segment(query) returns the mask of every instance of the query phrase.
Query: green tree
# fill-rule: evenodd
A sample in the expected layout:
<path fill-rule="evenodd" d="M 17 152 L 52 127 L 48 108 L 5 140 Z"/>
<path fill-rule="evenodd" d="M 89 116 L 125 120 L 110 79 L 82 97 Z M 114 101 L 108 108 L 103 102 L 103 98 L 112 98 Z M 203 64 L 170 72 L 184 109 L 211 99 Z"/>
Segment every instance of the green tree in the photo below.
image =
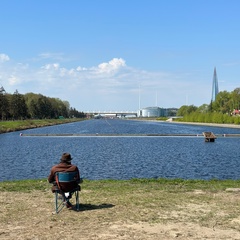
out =
<path fill-rule="evenodd" d="M 232 110 L 237 109 L 239 110 L 240 108 L 240 88 L 235 88 L 237 89 L 233 89 L 235 90 L 231 92 L 232 108 Z"/>
<path fill-rule="evenodd" d="M 47 97 L 41 95 L 38 99 L 37 101 L 37 105 L 38 113 L 37 111 L 38 117 L 38 118 L 42 119 L 47 118 L 52 118 L 52 107 L 51 103 Z"/>
<path fill-rule="evenodd" d="M 215 101 L 212 104 L 212 110 L 213 112 L 230 113 L 232 108 L 231 105 L 232 102 L 231 93 L 230 93 L 226 91 L 221 91 L 223 92 L 219 92 L 217 96 Z"/>
<path fill-rule="evenodd" d="M 77 111 L 75 108 L 70 108 L 69 115 L 71 117 L 82 118 L 86 117 L 84 113 L 82 112 Z"/>
<path fill-rule="evenodd" d="M 177 116 L 184 116 L 191 113 L 196 111 L 198 108 L 196 106 L 192 105 L 186 106 L 188 105 L 182 105 L 184 106 L 180 107 L 177 113 Z"/>
<path fill-rule="evenodd" d="M 204 104 L 200 106 L 199 106 L 197 110 L 198 113 L 207 113 L 209 110 L 209 105 L 208 104 Z"/>
<path fill-rule="evenodd" d="M 11 97 L 10 106 L 10 112 L 13 119 L 23 119 L 27 117 L 28 115 L 27 106 L 24 98 L 22 94 L 19 94 L 18 90 L 17 89 Z"/>
<path fill-rule="evenodd" d="M 25 100 L 28 110 L 30 117 L 31 118 L 38 118 L 38 112 L 37 105 L 37 101 L 40 96 L 40 94 L 28 93 L 27 92 L 24 96 Z"/>
<path fill-rule="evenodd" d="M 9 102 L 8 95 L 6 94 L 1 94 L 0 92 L 0 119 L 5 120 L 7 120 L 10 114 L 9 111 Z"/>

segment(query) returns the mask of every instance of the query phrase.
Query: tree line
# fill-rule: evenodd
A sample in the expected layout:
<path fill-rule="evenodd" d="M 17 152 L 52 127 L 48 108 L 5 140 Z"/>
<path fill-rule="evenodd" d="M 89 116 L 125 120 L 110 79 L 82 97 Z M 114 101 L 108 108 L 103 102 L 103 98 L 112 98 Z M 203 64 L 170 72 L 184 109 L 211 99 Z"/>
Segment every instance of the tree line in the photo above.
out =
<path fill-rule="evenodd" d="M 84 118 L 85 114 L 71 107 L 68 101 L 63 101 L 57 98 L 53 98 L 47 97 L 41 94 L 29 93 L 21 94 L 16 90 L 13 94 L 5 93 L 0 93 L 0 120 L 12 120 L 35 119 L 45 119 L 68 118 L 74 118 L 72 117 L 80 118 Z"/>
<path fill-rule="evenodd" d="M 188 106 L 184 105 L 178 109 L 177 116 L 183 116 L 177 121 L 193 122 L 214 123 L 229 123 L 240 124 L 240 117 L 239 113 L 240 107 L 240 88 L 236 88 L 231 92 L 223 91 L 218 93 L 216 97 L 215 101 L 211 101 L 210 104 L 204 104 L 199 107 L 192 105 Z"/>

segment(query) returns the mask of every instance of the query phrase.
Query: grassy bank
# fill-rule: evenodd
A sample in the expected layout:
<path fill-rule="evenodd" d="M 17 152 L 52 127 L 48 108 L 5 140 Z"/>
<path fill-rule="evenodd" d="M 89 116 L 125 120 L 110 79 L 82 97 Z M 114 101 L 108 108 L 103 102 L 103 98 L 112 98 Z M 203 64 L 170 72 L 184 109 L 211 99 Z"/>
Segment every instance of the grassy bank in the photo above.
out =
<path fill-rule="evenodd" d="M 0 224 L 0 236 L 4 239 L 31 239 L 31 235 L 41 239 L 52 239 L 53 234 L 60 240 L 63 231 L 67 239 L 87 239 L 156 239 L 207 239 L 240 239 L 240 181 L 224 180 L 211 180 L 207 181 L 201 180 L 134 179 L 130 180 L 100 180 L 96 181 L 86 180 L 81 184 L 82 188 L 80 195 L 80 212 L 70 211 L 64 208 L 60 214 L 54 214 L 54 196 L 50 190 L 51 185 L 47 183 L 46 179 L 41 180 L 32 180 L 0 182 L 0 201 L 2 205 Z"/>
<path fill-rule="evenodd" d="M 51 119 L 35 120 L 31 120 L 5 121 L 0 121 L 0 133 L 5 133 L 10 132 L 17 131 L 34 128 L 48 126 L 61 124 L 79 121 L 85 120 L 83 119 L 71 118 L 69 119 Z"/>
<path fill-rule="evenodd" d="M 224 191 L 229 188 L 240 188 L 240 180 L 195 180 L 173 179 L 132 179 L 130 180 L 84 180 L 84 189 L 98 191 L 115 192 L 134 191 L 137 189 L 144 189 L 148 191 L 152 189 L 157 189 L 162 191 L 179 193 L 191 191 L 195 190 L 195 189 L 212 192 Z M 13 192 L 11 191 L 24 192 L 30 192 L 35 190 L 44 191 L 48 188 L 50 188 L 50 185 L 45 178 L 39 180 L 24 180 L 6 181 L 0 182 L 0 191 L 6 191 Z"/>

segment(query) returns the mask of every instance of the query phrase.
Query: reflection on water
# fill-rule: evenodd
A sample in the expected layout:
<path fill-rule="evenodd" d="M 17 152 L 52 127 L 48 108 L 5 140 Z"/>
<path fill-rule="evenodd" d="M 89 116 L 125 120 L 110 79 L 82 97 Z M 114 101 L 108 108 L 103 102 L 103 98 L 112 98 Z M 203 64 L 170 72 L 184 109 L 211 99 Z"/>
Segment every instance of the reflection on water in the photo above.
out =
<path fill-rule="evenodd" d="M 86 179 L 119 179 L 142 178 L 173 178 L 196 179 L 238 179 L 240 170 L 239 162 L 239 150 L 240 138 L 219 138 L 213 143 L 205 143 L 203 137 L 46 137 L 20 137 L 20 132 L 0 134 L 1 167 L 0 181 L 18 179 L 31 179 L 46 178 L 52 165 L 58 163 L 63 152 L 70 152 L 73 157 L 73 163 L 78 165 L 80 169 L 82 177 Z M 154 133 L 165 134 L 197 134 L 201 135 L 203 131 L 211 131 L 217 134 L 236 133 L 240 134 L 240 129 L 210 127 L 176 124 L 161 122 L 133 121 L 121 120 L 90 120 L 81 122 L 41 128 L 22 131 L 22 133 L 35 134 L 87 133 L 146 134 Z"/>

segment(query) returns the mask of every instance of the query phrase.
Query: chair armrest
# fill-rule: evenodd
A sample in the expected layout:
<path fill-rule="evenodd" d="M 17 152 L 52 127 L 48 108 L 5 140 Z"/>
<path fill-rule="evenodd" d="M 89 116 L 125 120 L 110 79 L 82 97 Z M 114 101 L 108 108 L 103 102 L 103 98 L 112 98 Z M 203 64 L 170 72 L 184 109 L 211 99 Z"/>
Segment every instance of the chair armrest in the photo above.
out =
<path fill-rule="evenodd" d="M 49 182 L 50 184 L 57 185 L 56 181 L 52 181 L 54 182 Z"/>
<path fill-rule="evenodd" d="M 78 184 L 83 182 L 83 178 L 80 178 L 77 182 Z"/>

